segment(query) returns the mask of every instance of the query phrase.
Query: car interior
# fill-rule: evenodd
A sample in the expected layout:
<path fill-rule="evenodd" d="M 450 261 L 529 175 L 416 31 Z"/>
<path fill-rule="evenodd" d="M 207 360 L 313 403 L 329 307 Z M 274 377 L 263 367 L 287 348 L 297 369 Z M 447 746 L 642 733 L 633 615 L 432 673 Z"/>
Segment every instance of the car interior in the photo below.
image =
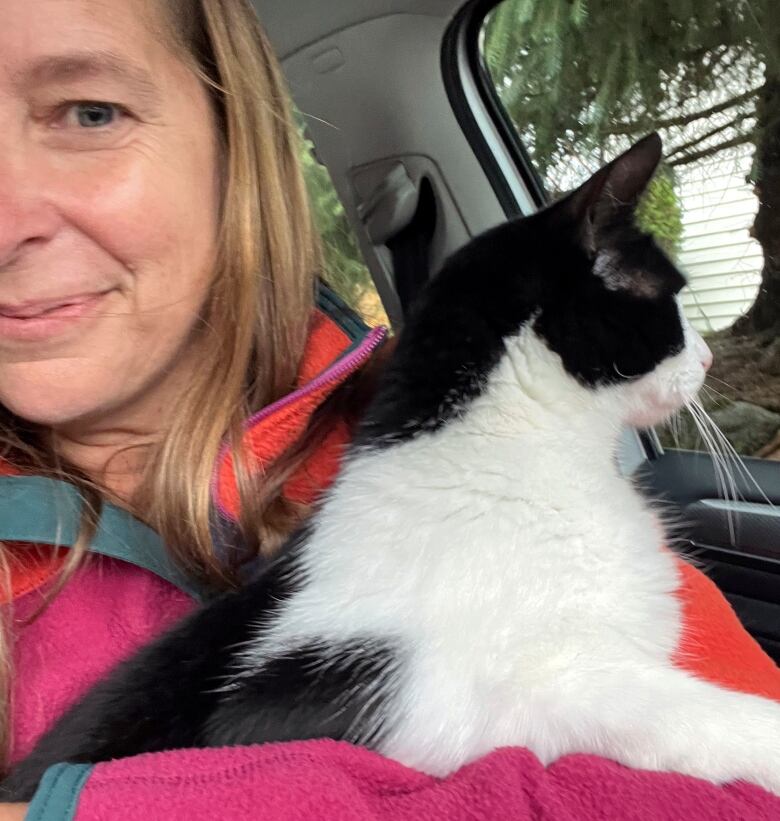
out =
<path fill-rule="evenodd" d="M 530 213 L 544 203 L 544 190 L 523 146 L 499 105 L 477 48 L 482 22 L 495 2 L 452 0 L 339 0 L 325 5 L 318 0 L 252 0 L 282 62 L 288 83 L 319 162 L 326 166 L 392 325 L 401 328 L 405 311 L 423 283 L 449 255 L 470 238 L 510 217 Z M 737 493 L 726 499 L 718 479 L 718 466 L 706 452 L 663 447 L 654 431 L 627 431 L 619 461 L 622 470 L 634 476 L 651 498 L 658 499 L 675 524 L 681 550 L 694 557 L 727 596 L 744 625 L 775 660 L 780 659 L 780 461 L 745 457 L 747 472 L 736 469 Z"/>

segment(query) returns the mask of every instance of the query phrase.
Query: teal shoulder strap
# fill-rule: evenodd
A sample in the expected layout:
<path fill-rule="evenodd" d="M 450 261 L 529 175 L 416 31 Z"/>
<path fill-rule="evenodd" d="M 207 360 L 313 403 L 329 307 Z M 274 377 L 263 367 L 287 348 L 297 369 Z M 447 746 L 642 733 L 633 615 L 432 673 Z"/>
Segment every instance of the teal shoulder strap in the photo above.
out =
<path fill-rule="evenodd" d="M 2 476 L 0 480 L 0 540 L 39 543 L 71 547 L 77 536 L 82 507 L 81 496 L 74 486 L 49 478 L 30 476 Z M 174 564 L 158 534 L 126 511 L 105 502 L 99 522 L 90 547 L 91 552 L 122 560 L 148 570 L 199 600 L 205 599 L 205 593 Z"/>

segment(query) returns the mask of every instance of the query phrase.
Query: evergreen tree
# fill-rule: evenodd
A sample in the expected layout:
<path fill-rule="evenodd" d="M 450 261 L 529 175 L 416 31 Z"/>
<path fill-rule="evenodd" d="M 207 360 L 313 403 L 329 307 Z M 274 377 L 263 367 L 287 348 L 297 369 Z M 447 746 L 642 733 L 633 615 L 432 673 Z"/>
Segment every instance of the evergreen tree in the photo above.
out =
<path fill-rule="evenodd" d="M 754 146 L 751 176 L 759 204 L 752 232 L 763 248 L 764 262 L 760 292 L 748 315 L 734 327 L 740 332 L 780 331 L 780 0 L 634 0 L 628 4 L 608 0 L 505 0 L 488 16 L 485 28 L 485 60 L 507 111 L 517 125 L 536 167 L 554 188 L 566 189 L 584 175 L 572 164 L 582 162 L 589 170 L 650 130 L 661 130 L 665 138 L 667 168 L 673 169 L 747 145 Z"/>

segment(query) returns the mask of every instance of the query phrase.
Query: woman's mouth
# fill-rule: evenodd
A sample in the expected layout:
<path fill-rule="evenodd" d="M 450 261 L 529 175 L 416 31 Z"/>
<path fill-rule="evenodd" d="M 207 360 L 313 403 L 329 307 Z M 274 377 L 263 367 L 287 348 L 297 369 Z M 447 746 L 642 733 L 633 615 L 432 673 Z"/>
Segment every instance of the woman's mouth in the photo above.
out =
<path fill-rule="evenodd" d="M 79 294 L 44 300 L 34 300 L 13 304 L 0 302 L 0 339 L 19 341 L 39 341 L 54 337 L 72 328 L 82 320 L 95 316 L 97 307 L 110 291 L 102 291 L 85 294 Z"/>

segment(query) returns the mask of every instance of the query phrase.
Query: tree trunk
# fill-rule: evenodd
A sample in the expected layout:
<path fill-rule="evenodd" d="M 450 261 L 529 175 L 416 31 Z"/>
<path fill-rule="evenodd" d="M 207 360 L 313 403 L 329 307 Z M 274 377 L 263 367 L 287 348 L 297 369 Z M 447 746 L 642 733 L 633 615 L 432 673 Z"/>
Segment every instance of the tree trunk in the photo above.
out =
<path fill-rule="evenodd" d="M 780 333 L 780 76 L 767 76 L 766 81 L 759 94 L 756 107 L 757 121 L 757 133 L 756 156 L 754 162 L 755 188 L 759 203 L 751 233 L 761 245 L 764 259 L 761 284 L 757 298 L 748 313 L 734 324 L 734 332 L 738 334 L 757 334 L 768 335 L 772 332 Z"/>

